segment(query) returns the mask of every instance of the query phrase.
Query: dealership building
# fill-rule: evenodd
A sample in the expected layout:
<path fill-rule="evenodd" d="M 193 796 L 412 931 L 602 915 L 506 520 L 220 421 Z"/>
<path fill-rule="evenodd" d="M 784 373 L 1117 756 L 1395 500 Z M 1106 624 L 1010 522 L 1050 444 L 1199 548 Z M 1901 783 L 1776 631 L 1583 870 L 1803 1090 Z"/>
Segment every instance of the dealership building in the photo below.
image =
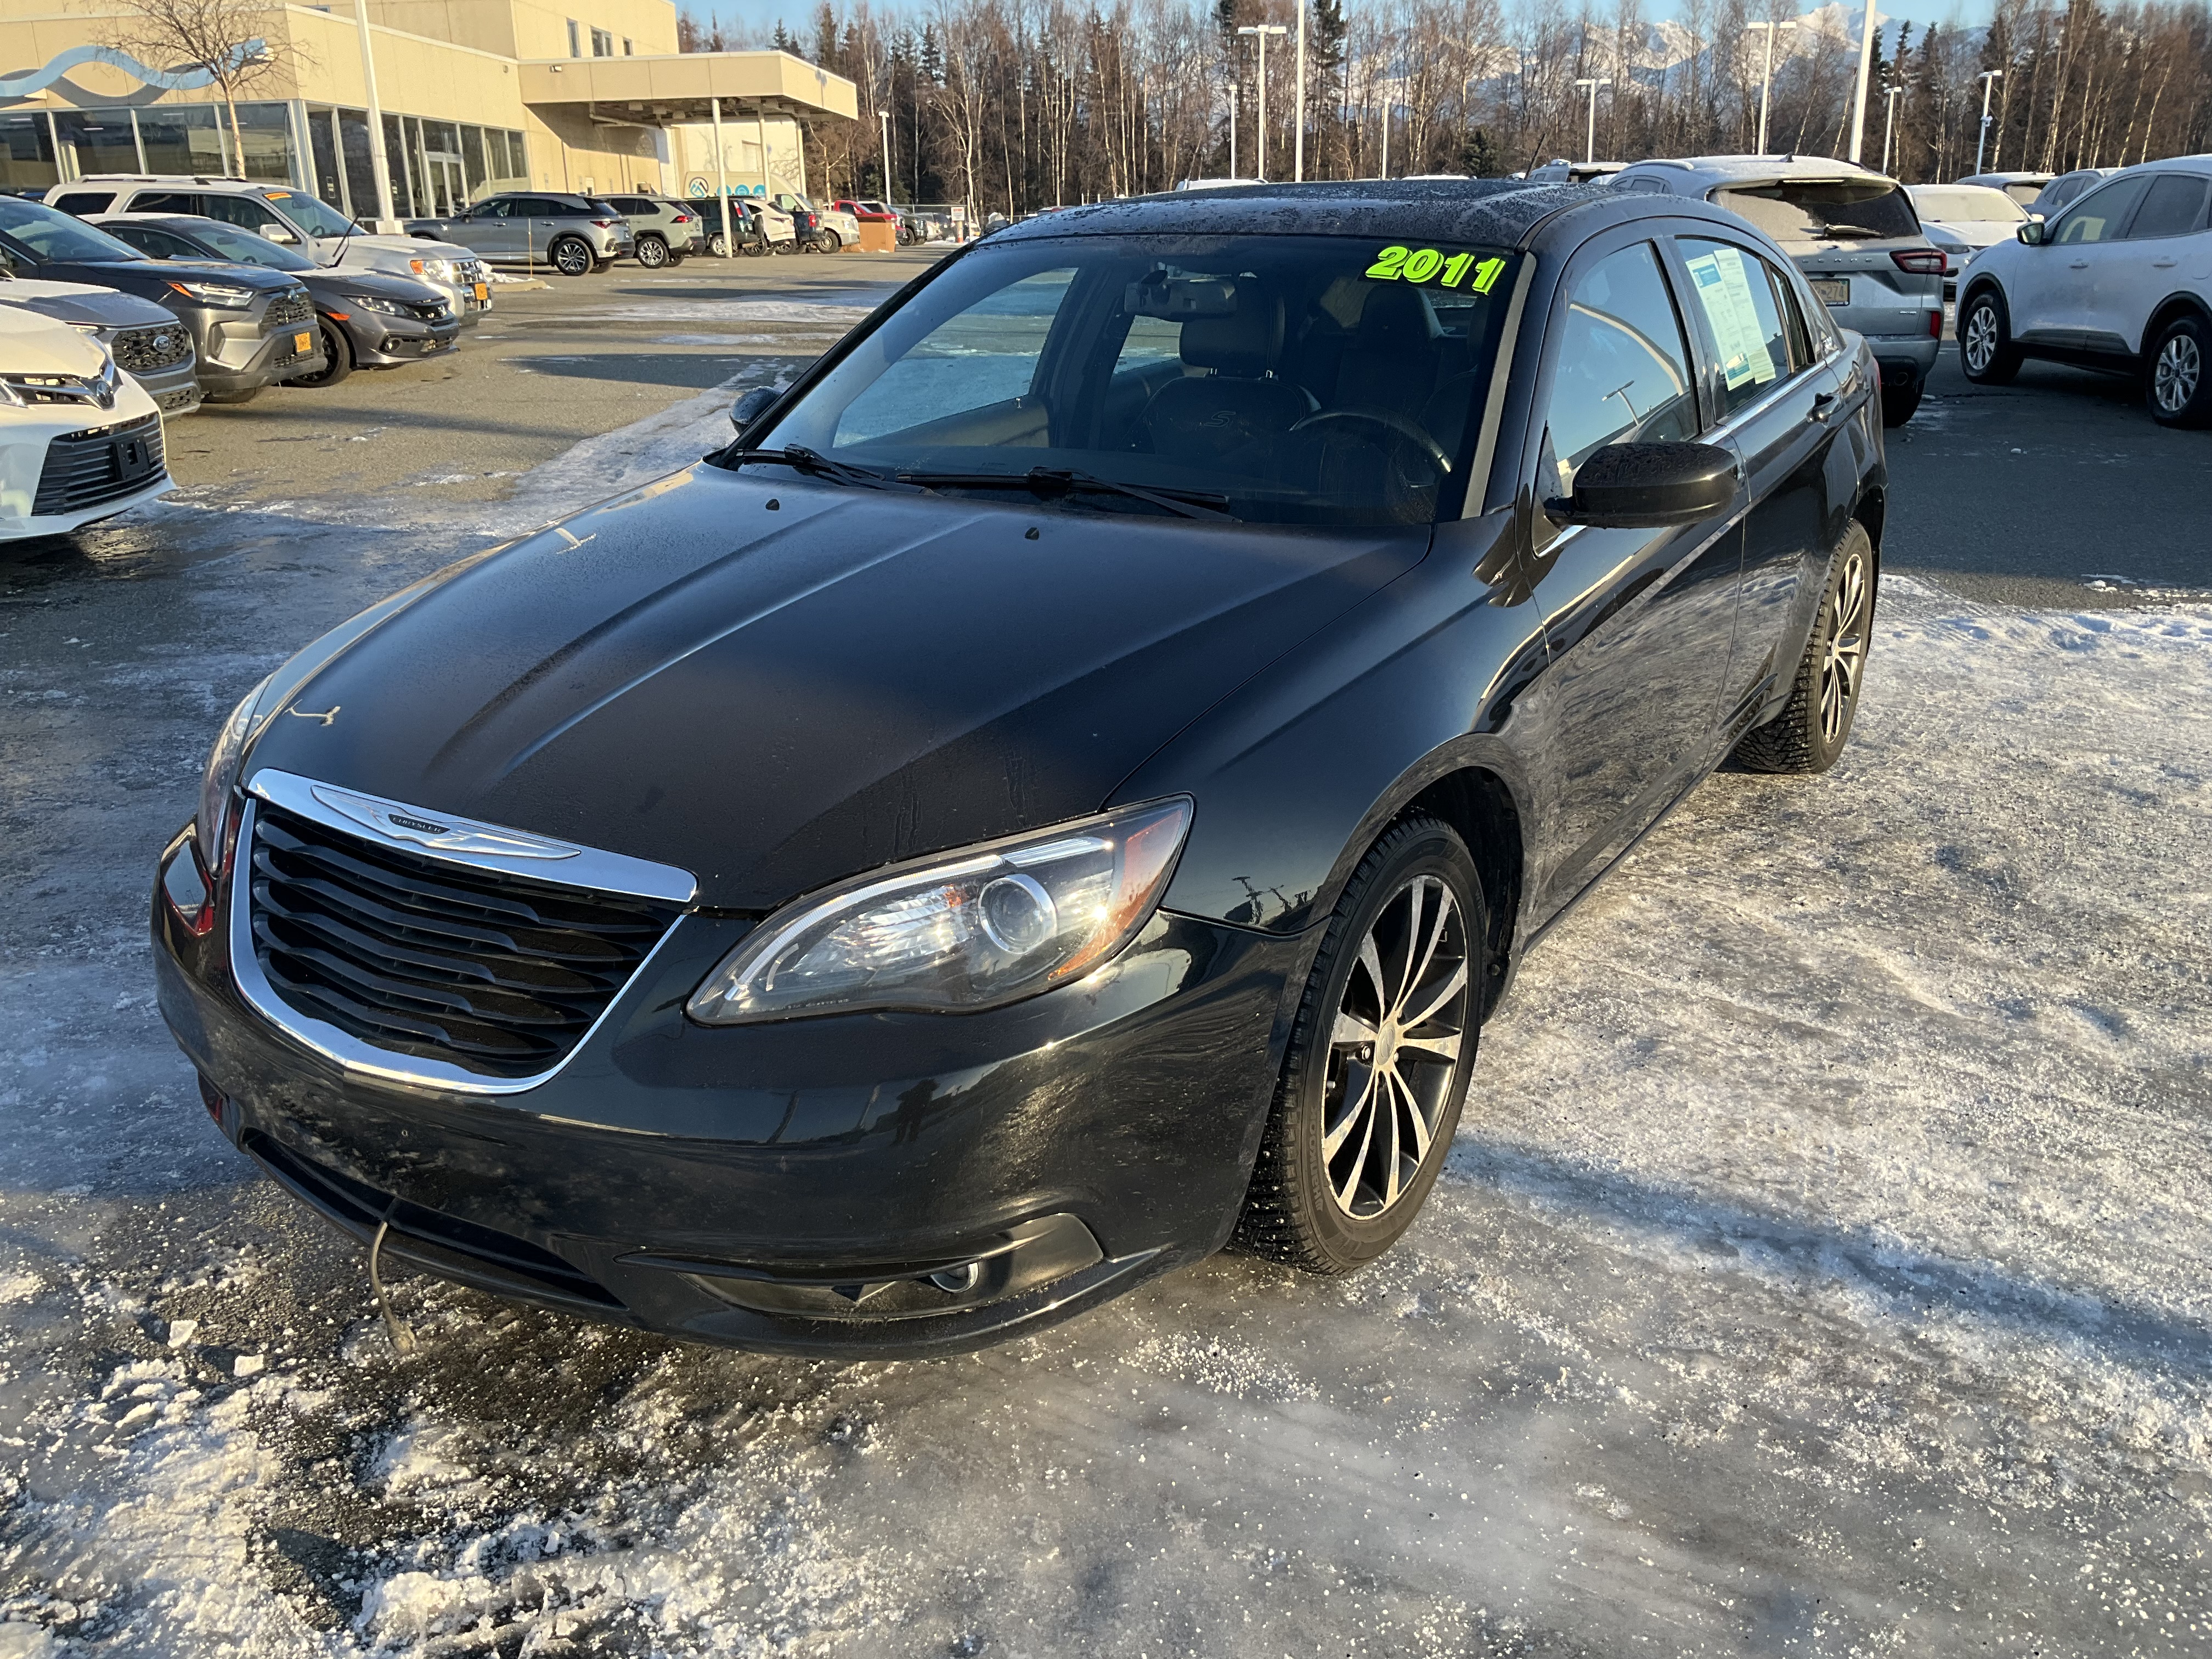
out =
<path fill-rule="evenodd" d="M 854 85 L 784 52 L 678 52 L 676 10 L 664 0 L 335 0 L 328 6 L 281 5 L 256 15 L 252 32 L 269 65 L 238 96 L 235 132 L 220 93 L 203 71 L 137 45 L 143 26 L 130 6 L 75 9 L 7 0 L 0 17 L 0 188 L 21 191 L 100 172 L 238 175 L 308 189 L 359 220 L 442 215 L 494 191 L 532 188 L 580 193 L 649 191 L 696 197 L 806 192 L 800 123 L 855 118 Z M 388 213 L 378 208 L 371 120 L 381 128 L 393 200 Z"/>

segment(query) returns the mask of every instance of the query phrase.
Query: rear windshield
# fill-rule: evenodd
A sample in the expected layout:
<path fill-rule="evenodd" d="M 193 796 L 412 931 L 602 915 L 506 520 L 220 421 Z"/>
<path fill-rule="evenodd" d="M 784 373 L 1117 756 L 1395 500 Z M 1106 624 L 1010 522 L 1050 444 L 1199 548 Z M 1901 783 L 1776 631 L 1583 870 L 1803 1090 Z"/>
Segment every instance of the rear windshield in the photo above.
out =
<path fill-rule="evenodd" d="M 804 447 L 848 464 L 950 493 L 989 489 L 996 499 L 1022 499 L 993 481 L 1022 479 L 1038 468 L 1181 495 L 1247 521 L 1366 526 L 1422 523 L 1456 513 L 1511 281 L 1513 257 L 1503 249 L 1312 236 L 1085 236 L 984 246 L 950 267 L 863 340 L 773 427 L 745 441 L 765 449 Z M 1063 495 L 1063 511 L 1161 512 L 1161 504 L 1092 489 Z"/>
<path fill-rule="evenodd" d="M 1792 181 L 1716 191 L 1711 198 L 1717 204 L 1735 212 L 1767 234 L 1784 244 L 1840 240 L 1918 238 L 1922 229 L 1911 200 L 1901 187 L 1887 179 Z"/>
<path fill-rule="evenodd" d="M 2024 207 L 2033 203 L 2039 198 L 2045 185 L 2034 182 L 2013 182 L 2003 186 L 2005 193 L 2012 199 Z"/>
<path fill-rule="evenodd" d="M 1946 186 L 1920 186 L 1909 192 L 1921 219 L 1948 222 L 2020 222 L 2027 217 L 2019 203 L 2002 191 L 1975 187 Z"/>

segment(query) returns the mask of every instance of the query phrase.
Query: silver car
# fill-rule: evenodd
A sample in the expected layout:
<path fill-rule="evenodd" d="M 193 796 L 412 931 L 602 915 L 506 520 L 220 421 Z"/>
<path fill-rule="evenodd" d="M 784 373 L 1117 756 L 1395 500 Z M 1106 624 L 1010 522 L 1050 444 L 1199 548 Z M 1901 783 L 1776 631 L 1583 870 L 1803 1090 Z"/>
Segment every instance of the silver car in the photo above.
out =
<path fill-rule="evenodd" d="M 449 219 L 412 219 L 404 222 L 408 235 L 458 243 L 492 265 L 548 266 L 567 277 L 606 271 L 617 259 L 635 254 L 635 237 L 623 214 L 603 200 L 577 195 L 532 192 L 503 193 L 489 197 Z"/>
<path fill-rule="evenodd" d="M 1736 213 L 1783 246 L 1838 325 L 1866 337 L 1881 369 L 1883 421 L 1893 428 L 1907 422 L 1917 409 L 1942 346 L 1945 256 L 1925 235 L 1911 199 L 1897 181 L 1851 164 L 1817 157 L 1719 156 L 1638 162 L 1613 177 L 1613 189 L 1674 194 L 1705 200 Z"/>

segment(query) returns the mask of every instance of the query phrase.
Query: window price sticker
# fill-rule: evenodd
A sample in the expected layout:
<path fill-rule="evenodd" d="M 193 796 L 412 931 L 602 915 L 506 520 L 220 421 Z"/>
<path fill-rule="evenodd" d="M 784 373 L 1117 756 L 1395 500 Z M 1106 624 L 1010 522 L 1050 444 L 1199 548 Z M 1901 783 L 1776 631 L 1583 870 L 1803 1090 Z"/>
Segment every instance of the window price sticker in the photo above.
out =
<path fill-rule="evenodd" d="M 1687 267 L 1717 339 L 1723 361 L 1725 384 L 1731 392 L 1747 383 L 1763 384 L 1777 378 L 1777 372 L 1753 298 L 1749 276 L 1741 254 L 1733 248 L 1723 247 L 1687 261 Z"/>

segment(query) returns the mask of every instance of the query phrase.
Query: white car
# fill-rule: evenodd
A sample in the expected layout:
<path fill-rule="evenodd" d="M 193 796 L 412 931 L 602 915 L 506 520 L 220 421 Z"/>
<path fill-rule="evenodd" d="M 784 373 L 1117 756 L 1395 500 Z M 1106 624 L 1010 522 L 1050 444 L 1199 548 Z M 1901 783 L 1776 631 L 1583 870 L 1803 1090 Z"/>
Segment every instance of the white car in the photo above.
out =
<path fill-rule="evenodd" d="M 161 495 L 174 487 L 166 471 L 161 417 L 150 395 L 132 378 L 120 371 L 101 343 L 70 325 L 15 307 L 0 306 L 0 540 L 64 534 Z"/>
<path fill-rule="evenodd" d="M 2153 416 L 2164 425 L 2212 425 L 2212 154 L 2139 164 L 2119 173 L 2084 194 L 2055 220 L 2019 226 L 2014 240 L 1991 246 L 1972 259 L 1962 281 L 1957 328 L 1962 368 L 1970 380 L 2006 385 L 2028 356 L 2142 377 Z"/>
<path fill-rule="evenodd" d="M 473 249 L 417 237 L 373 234 L 318 197 L 289 187 L 235 179 L 191 176 L 94 174 L 47 191 L 47 204 L 81 218 L 129 214 L 185 215 L 217 219 L 264 236 L 331 268 L 374 270 L 428 283 L 444 290 L 465 327 L 490 308 L 490 270 Z"/>
<path fill-rule="evenodd" d="M 2032 208 L 2047 185 L 2053 181 L 2055 175 L 2047 173 L 2013 171 L 1978 173 L 1954 180 L 1956 184 L 1979 185 L 2002 190 L 2025 208 Z"/>
<path fill-rule="evenodd" d="M 1946 254 L 1946 285 L 1954 284 L 1967 263 L 1984 248 L 2014 238 L 2018 226 L 2028 220 L 2027 210 L 2011 195 L 2001 189 L 1965 183 L 1952 185 L 1917 185 L 1905 186 L 1929 240 Z"/>

